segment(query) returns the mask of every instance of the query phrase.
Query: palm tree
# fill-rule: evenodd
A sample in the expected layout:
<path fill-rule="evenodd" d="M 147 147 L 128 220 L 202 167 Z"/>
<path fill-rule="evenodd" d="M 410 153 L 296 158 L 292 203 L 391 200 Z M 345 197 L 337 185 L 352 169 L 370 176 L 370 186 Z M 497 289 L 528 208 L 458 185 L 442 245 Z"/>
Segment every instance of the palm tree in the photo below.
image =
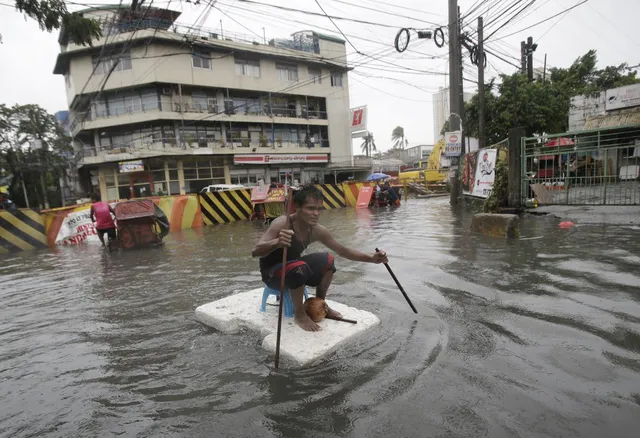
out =
<path fill-rule="evenodd" d="M 394 142 L 393 147 L 395 149 L 404 149 L 407 144 L 408 146 L 408 141 L 405 137 L 404 128 L 400 126 L 398 126 L 392 130 L 392 141 Z"/>
<path fill-rule="evenodd" d="M 377 150 L 375 143 L 374 138 L 372 133 L 367 131 L 367 133 L 364 138 L 364 140 L 361 145 L 362 150 L 366 155 L 368 158 L 370 155 L 370 153 Z"/>

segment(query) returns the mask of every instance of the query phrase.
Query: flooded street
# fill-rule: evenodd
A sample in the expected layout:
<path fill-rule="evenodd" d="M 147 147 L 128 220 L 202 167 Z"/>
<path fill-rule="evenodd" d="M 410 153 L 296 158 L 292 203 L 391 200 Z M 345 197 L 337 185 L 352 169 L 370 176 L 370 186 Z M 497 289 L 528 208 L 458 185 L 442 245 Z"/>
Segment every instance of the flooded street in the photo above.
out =
<path fill-rule="evenodd" d="M 250 250 L 265 228 L 263 224 L 246 222 L 169 234 L 163 248 L 108 255 L 95 244 L 0 257 L 2 319 L 0 323 L 0 437 L 138 436 L 233 437 L 299 436 L 412 437 L 439 436 L 482 437 L 637 437 L 640 420 L 640 228 L 591 225 L 560 231 L 557 219 L 541 217 L 523 220 L 520 240 L 512 241 L 469 234 L 470 213 L 454 216 L 446 199 L 412 200 L 395 210 L 336 210 L 323 213 L 321 220 L 343 243 L 370 252 L 376 247 L 387 250 L 392 268 L 420 314 L 414 315 L 384 267 L 336 258 L 337 272 L 328 298 L 377 314 L 382 323 L 343 347 L 320 365 L 299 370 L 273 370 L 273 358 L 261 347 L 258 333 L 221 334 L 194 321 L 196 306 L 261 285 L 256 259 L 250 258 Z M 309 250 L 324 248 L 316 243 Z"/>

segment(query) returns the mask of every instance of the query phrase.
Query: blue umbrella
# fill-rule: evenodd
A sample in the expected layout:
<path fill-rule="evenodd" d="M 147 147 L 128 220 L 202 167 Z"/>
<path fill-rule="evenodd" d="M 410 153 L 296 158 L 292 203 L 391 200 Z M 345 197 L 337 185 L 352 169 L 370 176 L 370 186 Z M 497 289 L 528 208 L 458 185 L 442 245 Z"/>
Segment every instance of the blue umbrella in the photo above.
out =
<path fill-rule="evenodd" d="M 391 176 L 383 173 L 374 173 L 370 175 L 369 175 L 366 180 L 369 181 L 373 181 L 382 180 L 384 179 L 391 178 Z"/>

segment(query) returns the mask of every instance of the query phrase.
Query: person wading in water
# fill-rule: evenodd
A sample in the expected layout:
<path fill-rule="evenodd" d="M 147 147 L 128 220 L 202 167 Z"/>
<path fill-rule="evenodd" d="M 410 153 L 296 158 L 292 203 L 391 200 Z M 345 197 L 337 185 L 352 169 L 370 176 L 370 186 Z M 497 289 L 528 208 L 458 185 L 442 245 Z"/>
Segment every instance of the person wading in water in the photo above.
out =
<path fill-rule="evenodd" d="M 108 202 L 101 202 L 98 194 L 93 193 L 91 197 L 92 203 L 90 210 L 90 217 L 93 223 L 96 223 L 96 230 L 103 247 L 105 247 L 104 234 L 108 234 L 110 240 L 115 241 L 117 237 L 116 228 L 115 224 L 111 215 L 115 216 L 115 212 Z"/>
<path fill-rule="evenodd" d="M 309 331 L 318 331 L 321 327 L 311 320 L 304 311 L 303 298 L 305 285 L 315 287 L 317 297 L 324 299 L 336 270 L 333 256 L 327 252 L 319 252 L 301 256 L 310 243 L 318 241 L 342 257 L 355 261 L 374 263 L 388 263 L 385 251 L 369 254 L 345 246 L 336 241 L 329 231 L 323 226 L 318 224 L 319 215 L 323 208 L 323 196 L 319 189 L 312 185 L 304 185 L 295 192 L 293 198 L 295 212 L 290 216 L 291 222 L 288 228 L 285 215 L 281 216 L 274 220 L 252 251 L 252 257 L 259 257 L 259 264 L 263 283 L 275 289 L 279 289 L 282 270 L 283 247 L 287 247 L 287 261 L 285 269 L 285 284 L 290 291 L 294 305 L 295 321 L 302 329 Z M 337 311 L 329 309 L 328 316 L 341 317 Z"/>

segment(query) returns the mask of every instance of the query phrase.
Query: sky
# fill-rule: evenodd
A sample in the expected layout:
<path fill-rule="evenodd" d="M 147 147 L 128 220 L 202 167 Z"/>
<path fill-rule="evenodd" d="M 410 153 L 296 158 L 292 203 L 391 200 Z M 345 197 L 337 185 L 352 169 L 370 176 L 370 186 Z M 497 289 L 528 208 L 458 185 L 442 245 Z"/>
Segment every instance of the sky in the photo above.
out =
<path fill-rule="evenodd" d="M 152 5 L 182 11 L 177 22 L 190 25 L 196 23 L 206 28 L 223 30 L 263 38 L 286 38 L 296 31 L 311 30 L 347 39 L 348 62 L 355 68 L 349 75 L 350 107 L 368 105 L 368 129 L 374 136 L 378 151 L 392 148 L 391 133 L 396 126 L 403 126 L 409 145 L 433 144 L 434 134 L 432 103 L 434 93 L 448 84 L 448 46 L 438 48 L 433 40 L 417 38 L 416 30 L 434 30 L 442 26 L 446 29 L 448 5 L 446 0 L 417 1 L 407 0 L 299 0 L 295 2 L 280 0 L 217 0 L 212 8 L 204 1 L 198 5 L 177 0 L 155 0 Z M 534 55 L 534 68 L 542 68 L 546 54 L 548 67 L 566 67 L 590 49 L 597 49 L 599 67 L 624 63 L 640 65 L 640 0 L 589 0 L 558 16 L 526 30 L 520 31 L 584 1 L 580 0 L 459 0 L 465 31 L 475 34 L 478 14 L 482 14 L 485 25 L 486 49 L 490 50 L 485 77 L 487 81 L 501 73 L 514 73 L 520 57 L 520 42 L 531 36 L 538 47 Z M 63 77 L 52 73 L 59 47 L 57 40 L 58 32 L 43 32 L 36 22 L 15 11 L 12 0 L 0 0 L 0 102 L 8 105 L 36 103 L 53 113 L 68 108 Z M 407 50 L 399 54 L 394 47 L 394 38 L 401 28 L 413 28 Z M 471 65 L 467 56 L 465 60 L 465 91 L 476 92 L 477 67 Z M 86 8 L 85 4 L 68 1 L 68 9 L 72 11 Z M 368 22 L 364 23 L 336 19 L 332 21 L 324 16 L 323 8 L 327 15 Z M 355 154 L 360 153 L 360 140 L 355 139 L 353 145 Z M 300 9 L 309 13 L 286 11 L 276 6 Z M 530 3 L 528 7 L 510 21 L 513 14 Z M 104 0 L 101 4 L 119 4 L 118 0 Z"/>

